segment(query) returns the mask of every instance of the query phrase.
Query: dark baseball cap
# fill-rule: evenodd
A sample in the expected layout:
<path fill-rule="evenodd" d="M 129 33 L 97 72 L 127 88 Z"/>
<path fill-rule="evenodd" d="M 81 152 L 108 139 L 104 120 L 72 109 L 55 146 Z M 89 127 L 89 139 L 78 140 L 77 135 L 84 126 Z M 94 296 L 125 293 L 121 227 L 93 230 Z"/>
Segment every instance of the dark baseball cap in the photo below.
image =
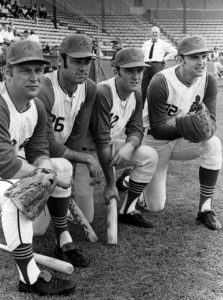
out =
<path fill-rule="evenodd" d="M 145 63 L 144 62 L 144 55 L 143 51 L 139 48 L 127 47 L 129 48 L 125 48 L 119 51 L 118 52 L 115 57 L 114 64 L 115 67 L 119 66 L 121 68 L 125 68 L 142 67 L 149 66 Z"/>
<path fill-rule="evenodd" d="M 84 34 L 72 34 L 74 35 L 69 35 L 65 37 L 61 44 L 60 43 L 59 50 L 60 54 L 66 54 L 69 56 L 76 58 L 93 57 L 96 55 L 92 53 L 92 39 L 86 35 Z"/>
<path fill-rule="evenodd" d="M 182 41 L 179 42 L 178 47 L 178 55 L 190 55 L 198 53 L 207 52 L 211 52 L 207 44 L 207 41 L 201 36 L 192 36 L 184 38 Z"/>
<path fill-rule="evenodd" d="M 112 40 L 110 41 L 113 43 L 122 43 L 122 42 L 121 38 L 117 37 Z"/>
<path fill-rule="evenodd" d="M 45 64 L 50 64 L 50 62 L 49 61 L 44 59 L 43 54 L 42 48 L 40 44 L 34 41 L 26 40 L 20 40 L 22 41 L 17 41 L 12 43 L 8 48 L 6 54 L 6 63 L 9 64 L 13 65 L 25 62 L 37 61 L 41 62 Z"/>

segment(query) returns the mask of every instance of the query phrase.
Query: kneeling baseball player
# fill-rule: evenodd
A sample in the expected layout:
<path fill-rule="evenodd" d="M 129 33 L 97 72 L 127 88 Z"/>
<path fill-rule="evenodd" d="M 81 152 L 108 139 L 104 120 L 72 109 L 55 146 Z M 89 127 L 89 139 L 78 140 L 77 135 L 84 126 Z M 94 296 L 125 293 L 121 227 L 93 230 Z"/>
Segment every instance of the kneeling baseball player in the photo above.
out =
<path fill-rule="evenodd" d="M 159 159 L 156 171 L 151 181 L 146 187 L 143 194 L 145 199 L 145 204 L 147 209 L 157 211 L 164 209 L 166 198 L 166 178 L 168 167 L 170 160 L 189 160 L 200 158 L 199 176 L 200 192 L 199 210 L 197 216 L 198 221 L 213 230 L 221 229 L 221 225 L 212 209 L 212 201 L 216 183 L 222 163 L 222 147 L 220 139 L 215 135 L 216 127 L 216 115 L 217 83 L 214 77 L 206 71 L 207 57 L 209 51 L 205 38 L 198 36 L 192 36 L 184 39 L 178 45 L 179 64 L 170 68 L 165 69 L 154 76 L 147 91 L 148 110 L 147 115 L 149 119 L 150 128 L 146 131 L 143 142 L 144 145 L 148 145 L 155 148 L 159 155 Z"/>
<path fill-rule="evenodd" d="M 14 204 L 8 196 L 10 194 L 8 188 L 12 187 L 12 184 L 25 176 L 28 176 L 27 182 L 36 168 L 43 168 L 43 174 L 51 173 L 50 169 L 54 171 L 49 177 L 48 185 L 52 184 L 56 181 L 57 186 L 52 191 L 52 196 L 48 202 L 49 208 L 56 234 L 56 245 L 55 252 L 56 256 L 73 264 L 74 266 L 79 264 L 81 259 L 81 264 L 83 267 L 83 258 L 78 250 L 74 249 L 71 236 L 67 228 L 67 208 L 63 200 L 71 196 L 72 166 L 70 162 L 62 158 L 49 160 L 49 148 L 46 136 L 46 127 L 47 121 L 45 109 L 41 101 L 36 98 L 40 87 L 44 64 L 49 63 L 43 57 L 42 48 L 38 43 L 25 40 L 12 43 L 8 49 L 6 58 L 5 81 L 1 87 L 0 102 L 0 116 L 1 120 L 0 127 L 0 175 L 1 179 L 0 184 L 1 188 L 0 201 L 2 213 L 2 221 L 3 229 L 8 248 L 13 257 L 19 272 L 19 291 L 29 293 L 34 293 L 42 295 L 66 295 L 75 291 L 75 283 L 69 280 L 61 279 L 55 276 L 51 275 L 46 278 L 37 265 L 33 255 L 33 225 L 32 218 L 28 217 L 32 209 L 26 201 L 29 198 L 23 200 L 25 206 L 29 213 L 27 215 L 23 213 Z M 36 186 L 41 186 L 41 182 L 37 182 Z M 84 263 L 87 265 L 88 261 Z"/>
<path fill-rule="evenodd" d="M 152 226 L 135 207 L 137 201 L 139 196 L 151 179 L 156 168 L 158 158 L 156 151 L 151 147 L 140 144 L 143 137 L 142 108 L 141 95 L 139 90 L 145 65 L 143 53 L 141 49 L 133 48 L 126 48 L 121 50 L 117 53 L 114 62 L 116 76 L 98 84 L 96 98 L 92 112 L 92 121 L 91 125 L 93 136 L 96 146 L 98 157 L 105 175 L 106 181 L 106 185 L 104 191 L 104 197 L 107 204 L 113 197 L 119 200 L 119 195 L 116 186 L 116 180 L 113 167 L 124 168 L 129 165 L 131 161 L 137 162 L 130 174 L 129 187 L 127 195 L 120 210 L 119 217 L 119 222 L 140 227 L 148 228 Z"/>

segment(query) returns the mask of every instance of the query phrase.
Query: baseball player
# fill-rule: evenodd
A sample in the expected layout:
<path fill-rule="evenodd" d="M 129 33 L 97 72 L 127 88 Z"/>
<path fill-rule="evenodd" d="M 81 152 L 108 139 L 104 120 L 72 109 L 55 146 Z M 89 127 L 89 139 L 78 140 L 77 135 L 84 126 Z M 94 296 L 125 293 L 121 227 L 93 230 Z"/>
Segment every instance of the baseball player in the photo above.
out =
<path fill-rule="evenodd" d="M 106 180 L 106 185 L 104 191 L 104 195 L 106 203 L 113 197 L 119 200 L 118 192 L 115 180 L 114 167 L 123 168 L 130 164 L 132 160 L 138 163 L 131 169 L 128 192 L 120 210 L 119 217 L 119 222 L 140 227 L 148 228 L 152 226 L 141 214 L 141 213 L 134 208 L 140 194 L 151 179 L 156 168 L 157 160 L 157 153 L 153 148 L 140 145 L 143 137 L 142 110 L 141 94 L 139 90 L 142 78 L 143 71 L 145 64 L 142 49 L 126 48 L 119 51 L 115 57 L 114 64 L 116 73 L 115 77 L 98 84 L 96 99 L 92 112 L 92 121 L 91 125 L 93 136 L 96 146 L 97 152 Z"/>
<path fill-rule="evenodd" d="M 176 117 L 183 115 L 189 112 L 196 103 L 203 102 L 209 111 L 211 115 L 213 126 L 216 130 L 216 110 L 217 88 L 216 80 L 211 74 L 206 71 L 207 57 L 209 51 L 205 38 L 198 36 L 193 36 L 183 39 L 178 46 L 179 64 L 173 67 L 164 70 L 156 74 L 150 83 L 147 94 L 148 104 L 148 114 L 150 126 L 145 133 L 143 144 L 151 146 L 155 148 L 159 155 L 159 159 L 156 171 L 151 182 L 145 187 L 144 194 L 147 209 L 157 211 L 164 209 L 166 198 L 166 178 L 169 162 L 171 160 L 189 160 L 200 158 L 199 176 L 200 190 L 200 194 L 199 211 L 196 219 L 207 227 L 214 230 L 221 228 L 221 225 L 212 209 L 212 201 L 216 183 L 222 163 L 222 148 L 220 140 L 217 136 L 213 135 L 210 139 L 197 143 L 189 142 L 184 139 L 179 132 L 175 123 Z"/>
<path fill-rule="evenodd" d="M 68 294 L 74 291 L 76 285 L 71 281 L 58 278 L 51 275 L 46 279 L 37 265 L 33 256 L 32 244 L 33 242 L 33 222 L 20 212 L 7 196 L 3 196 L 6 189 L 19 179 L 25 176 L 38 167 L 53 169 L 57 172 L 57 186 L 52 195 L 55 200 L 54 206 L 51 198 L 49 208 L 55 229 L 57 242 L 56 251 L 59 255 L 67 256 L 71 262 L 73 254 L 76 259 L 76 253 L 70 247 L 72 240 L 66 225 L 66 215 L 64 208 L 63 200 L 70 196 L 71 192 L 72 170 L 72 165 L 66 160 L 61 158 L 50 160 L 48 143 L 46 137 L 46 125 L 47 121 L 45 109 L 41 101 L 36 98 L 40 87 L 44 64 L 49 63 L 43 57 L 41 46 L 36 42 L 24 40 L 12 43 L 8 49 L 6 58 L 5 81 L 1 86 L 0 95 L 0 116 L 1 120 L 0 127 L 0 175 L 1 179 L 0 184 L 0 204 L 2 211 L 2 225 L 7 245 L 14 259 L 19 272 L 19 292 L 35 293 L 43 295 Z M 65 251 L 69 247 L 69 253 Z"/>
<path fill-rule="evenodd" d="M 92 52 L 92 41 L 87 35 L 82 34 L 68 35 L 62 42 L 59 48 L 60 56 L 60 65 L 59 70 L 46 74 L 43 79 L 42 87 L 38 96 L 43 102 L 48 113 L 48 127 L 50 150 L 51 157 L 63 157 L 69 160 L 73 164 L 77 164 L 74 179 L 74 193 L 75 199 L 88 221 L 92 223 L 94 214 L 93 191 L 93 186 L 101 181 L 101 170 L 99 162 L 91 154 L 91 147 L 85 143 L 88 130 L 91 112 L 96 93 L 96 85 L 92 80 L 87 79 L 90 63 L 93 56 L 96 56 Z"/>

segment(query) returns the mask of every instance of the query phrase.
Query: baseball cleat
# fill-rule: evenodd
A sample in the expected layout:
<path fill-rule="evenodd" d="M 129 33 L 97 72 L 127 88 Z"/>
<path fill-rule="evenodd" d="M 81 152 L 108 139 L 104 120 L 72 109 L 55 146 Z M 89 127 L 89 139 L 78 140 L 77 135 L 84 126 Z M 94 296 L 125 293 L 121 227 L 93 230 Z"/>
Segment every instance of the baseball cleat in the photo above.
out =
<path fill-rule="evenodd" d="M 217 218 L 217 217 L 213 211 L 205 211 L 203 212 L 199 212 L 197 215 L 197 221 L 198 221 L 203 224 L 208 228 L 214 230 L 219 230 L 223 227 L 222 226 L 220 222 Z"/>
<path fill-rule="evenodd" d="M 116 182 L 116 186 L 119 192 L 120 191 L 124 191 L 128 190 L 128 187 L 130 175 L 131 170 L 132 169 L 128 168 L 124 170 L 121 175 L 117 178 Z"/>
<path fill-rule="evenodd" d="M 131 225 L 143 228 L 150 228 L 154 227 L 153 224 L 146 220 L 139 211 L 136 210 L 132 212 L 127 214 L 120 214 L 119 212 L 118 220 L 119 222 L 124 224 Z"/>
<path fill-rule="evenodd" d="M 71 280 L 67 280 L 54 276 L 50 273 L 46 271 L 42 271 L 44 272 L 41 272 L 37 280 L 34 284 L 30 285 L 25 283 L 21 281 L 19 281 L 19 289 L 18 287 L 19 292 L 27 293 L 31 293 L 41 295 L 68 295 L 74 292 L 76 288 L 76 284 L 72 281 Z M 46 277 L 46 272 L 47 272 L 47 276 Z"/>
<path fill-rule="evenodd" d="M 75 247 L 73 243 L 67 243 L 61 247 L 57 246 L 56 247 L 54 251 L 55 256 L 60 259 L 69 263 L 70 263 L 75 267 L 86 267 L 90 264 L 90 260 L 89 260 L 83 256 L 82 251 L 76 248 Z"/>

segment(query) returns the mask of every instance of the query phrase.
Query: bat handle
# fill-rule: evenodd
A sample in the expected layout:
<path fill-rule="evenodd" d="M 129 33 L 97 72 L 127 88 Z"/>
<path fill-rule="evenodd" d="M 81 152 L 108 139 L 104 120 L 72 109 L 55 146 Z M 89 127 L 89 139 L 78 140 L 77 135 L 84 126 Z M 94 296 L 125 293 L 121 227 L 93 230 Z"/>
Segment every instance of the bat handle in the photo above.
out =
<path fill-rule="evenodd" d="M 114 197 L 110 199 L 107 210 L 107 244 L 116 245 L 118 241 L 118 229 L 117 210 L 117 201 Z"/>

